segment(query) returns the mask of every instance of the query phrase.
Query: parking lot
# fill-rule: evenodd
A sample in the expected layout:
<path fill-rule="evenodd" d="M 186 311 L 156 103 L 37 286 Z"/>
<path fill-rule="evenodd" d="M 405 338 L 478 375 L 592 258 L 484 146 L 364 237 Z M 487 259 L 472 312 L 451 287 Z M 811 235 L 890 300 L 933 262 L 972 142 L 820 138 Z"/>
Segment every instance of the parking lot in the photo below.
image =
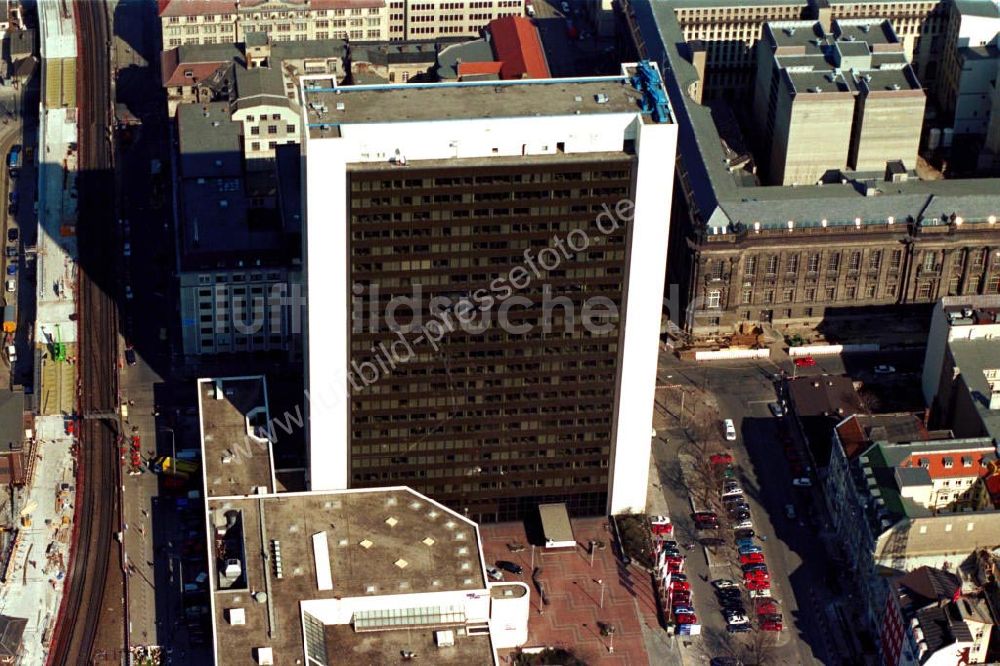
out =
<path fill-rule="evenodd" d="M 919 370 L 924 353 L 914 351 L 815 358 L 813 363 L 795 367 L 790 360 L 755 362 L 683 363 L 664 352 L 659 368 L 658 433 L 653 452 L 658 479 L 653 480 L 653 490 L 662 494 L 674 523 L 678 543 L 695 542 L 707 534 L 696 529 L 691 514 L 697 510 L 715 510 L 721 524 L 718 532 L 725 545 L 718 554 L 700 549 L 687 556 L 685 567 L 702 633 L 686 646 L 695 661 L 733 654 L 733 635 L 728 633 L 709 581 L 724 577 L 739 581 L 743 575 L 727 522 L 729 516 L 717 489 L 715 504 L 701 507 L 711 495 L 700 492 L 709 453 L 725 452 L 733 456 L 733 479 L 739 485 L 771 579 L 773 598 L 780 602 L 783 625 L 776 645 L 760 645 L 760 641 L 750 641 L 756 651 L 764 650 L 779 663 L 855 664 L 864 648 L 853 628 L 849 585 L 836 577 L 837 562 L 830 559 L 834 539 L 805 447 L 788 417 L 775 415 L 769 406 L 778 398 L 777 374 L 797 375 L 848 374 L 876 396 L 892 396 L 892 408 L 919 410 Z M 723 422 L 727 418 L 733 421 L 737 439 L 726 441 Z M 707 434 L 706 414 L 716 443 L 706 445 Z M 875 369 L 881 365 L 891 365 L 891 372 Z"/>

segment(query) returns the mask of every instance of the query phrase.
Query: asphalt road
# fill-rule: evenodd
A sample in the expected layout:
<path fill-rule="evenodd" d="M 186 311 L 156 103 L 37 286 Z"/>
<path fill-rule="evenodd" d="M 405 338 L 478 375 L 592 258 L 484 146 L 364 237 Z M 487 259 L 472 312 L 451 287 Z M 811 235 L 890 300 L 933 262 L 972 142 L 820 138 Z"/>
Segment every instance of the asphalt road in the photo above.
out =
<path fill-rule="evenodd" d="M 734 419 L 739 439 L 729 447 L 739 468 L 741 483 L 751 508 L 755 531 L 768 537 L 763 546 L 776 596 L 782 603 L 786 629 L 792 639 L 775 649 L 775 656 L 781 663 L 854 663 L 854 633 L 833 610 L 835 601 L 845 607 L 844 590 L 831 573 L 837 567 L 829 558 L 827 545 L 834 536 L 825 516 L 819 488 L 795 489 L 782 446 L 782 432 L 793 434 L 790 424 L 773 417 L 767 405 L 777 397 L 773 377 L 782 370 L 791 375 L 844 374 L 890 393 L 908 388 L 912 399 L 923 363 L 923 350 L 815 357 L 815 367 L 797 368 L 787 358 L 777 362 L 724 361 L 700 363 L 682 362 L 667 353 L 661 356 L 658 385 L 679 387 L 664 392 L 668 410 L 679 413 L 680 386 L 697 387 L 711 392 L 719 403 L 719 418 Z M 677 431 L 669 442 L 655 441 L 654 454 L 661 476 L 659 482 L 680 530 L 680 539 L 692 539 L 686 488 L 676 483 L 677 455 L 686 438 Z M 712 589 L 697 577 L 700 573 L 716 579 L 722 572 L 709 569 L 701 556 L 689 557 L 696 608 L 705 628 L 702 642 L 708 651 L 721 650 L 726 641 L 724 621 L 716 611 Z M 873 368 L 880 363 L 893 366 L 897 373 L 887 376 L 876 375 Z M 795 507 L 795 519 L 786 518 L 786 505 Z M 803 458 L 802 442 L 792 437 Z M 906 404 L 906 408 L 919 409 L 920 404 Z"/>
<path fill-rule="evenodd" d="M 750 507 L 755 531 L 767 537 L 763 546 L 772 581 L 774 597 L 780 601 L 784 618 L 784 632 L 773 652 L 779 663 L 838 663 L 823 609 L 813 593 L 825 586 L 825 553 L 813 529 L 785 518 L 785 504 L 797 505 L 797 514 L 805 515 L 806 499 L 792 492 L 791 479 L 783 457 L 778 431 L 779 423 L 768 411 L 767 403 L 776 399 L 772 376 L 781 368 L 773 363 L 690 364 L 664 354 L 660 368 L 660 384 L 692 385 L 705 388 L 714 394 L 719 404 L 721 418 L 732 418 L 737 426 L 738 440 L 729 446 L 739 470 L 741 484 Z M 698 577 L 738 579 L 739 569 L 723 563 L 710 569 L 698 550 L 688 560 L 696 607 L 703 625 L 702 644 L 709 657 L 726 654 L 727 632 L 711 587 Z M 672 436 L 669 442 L 655 441 L 654 454 L 661 473 L 660 483 L 680 532 L 679 540 L 694 540 L 686 488 L 676 482 L 677 456 L 686 437 Z M 841 361 L 827 360 L 807 371 L 838 370 Z M 668 398 L 676 409 L 679 397 Z"/>

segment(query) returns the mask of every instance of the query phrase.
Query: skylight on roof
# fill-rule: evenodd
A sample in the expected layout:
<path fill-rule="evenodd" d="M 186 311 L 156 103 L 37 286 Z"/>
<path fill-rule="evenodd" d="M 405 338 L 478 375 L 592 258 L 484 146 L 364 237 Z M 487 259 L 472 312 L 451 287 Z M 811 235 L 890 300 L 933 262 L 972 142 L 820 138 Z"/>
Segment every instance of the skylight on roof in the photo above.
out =
<path fill-rule="evenodd" d="M 394 517 L 390 516 L 384 521 L 390 528 L 395 527 L 396 524 L 398 524 L 398 520 Z"/>
<path fill-rule="evenodd" d="M 408 562 L 404 559 L 400 558 L 394 562 L 394 565 L 401 569 L 405 569 L 408 565 Z"/>
<path fill-rule="evenodd" d="M 429 547 L 434 545 L 436 543 L 434 539 L 431 537 L 426 537 L 426 538 L 422 540 L 422 543 Z"/>
<path fill-rule="evenodd" d="M 366 549 L 370 549 L 374 544 L 375 543 L 368 539 L 365 539 L 360 542 L 359 543 L 360 546 Z"/>

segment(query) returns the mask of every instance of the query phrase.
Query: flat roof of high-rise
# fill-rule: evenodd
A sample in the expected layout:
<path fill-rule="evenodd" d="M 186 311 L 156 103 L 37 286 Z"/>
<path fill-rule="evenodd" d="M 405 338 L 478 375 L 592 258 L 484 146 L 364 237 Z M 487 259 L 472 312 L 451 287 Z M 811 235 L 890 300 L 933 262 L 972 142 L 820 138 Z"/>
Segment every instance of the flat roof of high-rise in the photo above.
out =
<path fill-rule="evenodd" d="M 643 94 L 633 86 L 629 76 L 624 75 L 576 78 L 475 82 L 420 83 L 338 86 L 333 80 L 323 77 L 306 79 L 303 88 L 308 126 L 312 137 L 331 135 L 339 125 L 549 116 L 642 113 Z"/>

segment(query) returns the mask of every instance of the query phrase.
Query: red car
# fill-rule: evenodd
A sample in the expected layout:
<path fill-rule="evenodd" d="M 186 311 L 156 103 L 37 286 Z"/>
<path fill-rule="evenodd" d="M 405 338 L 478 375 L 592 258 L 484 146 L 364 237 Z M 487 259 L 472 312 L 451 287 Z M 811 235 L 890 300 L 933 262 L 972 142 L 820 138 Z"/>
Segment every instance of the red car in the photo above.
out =
<path fill-rule="evenodd" d="M 685 591 L 690 590 L 690 583 L 685 580 L 671 580 L 670 587 L 669 589 L 672 591 Z"/>
<path fill-rule="evenodd" d="M 761 591 L 770 589 L 770 584 L 769 580 L 760 578 L 744 578 L 744 584 L 748 591 Z"/>
<path fill-rule="evenodd" d="M 783 625 L 781 621 L 767 620 L 769 621 L 762 622 L 760 626 L 761 630 L 766 631 L 775 632 L 779 632 L 783 630 Z"/>
<path fill-rule="evenodd" d="M 816 365 L 815 359 L 811 356 L 805 356 L 794 359 L 794 364 L 798 367 L 811 367 Z"/>
<path fill-rule="evenodd" d="M 761 564 L 765 563 L 764 557 L 762 553 L 749 553 L 740 556 L 739 560 L 741 565 L 750 564 Z"/>
<path fill-rule="evenodd" d="M 719 454 L 714 454 L 710 456 L 710 462 L 712 466 L 728 465 L 734 463 L 733 456 L 727 453 L 721 453 Z"/>
<path fill-rule="evenodd" d="M 697 624 L 698 622 L 697 616 L 693 613 L 682 613 L 675 615 L 675 619 L 678 624 Z"/>
<path fill-rule="evenodd" d="M 650 516 L 650 522 L 651 530 L 654 535 L 670 535 L 673 531 L 673 526 L 669 517 L 663 516 Z"/>
<path fill-rule="evenodd" d="M 744 571 L 744 581 L 757 580 L 770 581 L 769 572 L 765 569 L 757 569 L 757 570 Z"/>
<path fill-rule="evenodd" d="M 666 562 L 667 570 L 670 574 L 679 573 L 683 570 L 684 561 L 683 557 L 679 558 L 668 558 Z"/>
<path fill-rule="evenodd" d="M 679 591 L 671 594 L 671 605 L 674 607 L 691 605 L 691 593 L 687 591 Z"/>

